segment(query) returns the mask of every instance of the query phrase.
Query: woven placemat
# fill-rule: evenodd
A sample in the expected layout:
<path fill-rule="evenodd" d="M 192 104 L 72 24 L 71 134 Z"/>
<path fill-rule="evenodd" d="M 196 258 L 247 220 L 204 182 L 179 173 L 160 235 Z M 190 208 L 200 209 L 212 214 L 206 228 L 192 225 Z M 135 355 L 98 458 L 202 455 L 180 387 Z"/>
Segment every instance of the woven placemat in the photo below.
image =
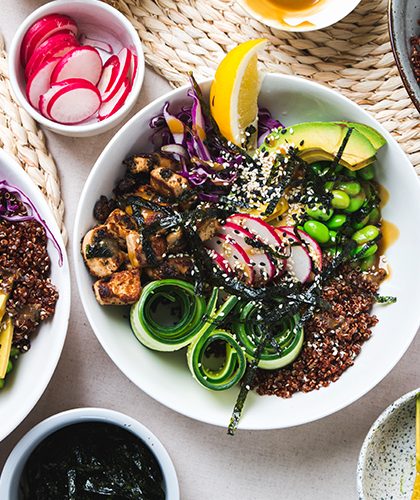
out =
<path fill-rule="evenodd" d="M 61 232 L 65 244 L 67 244 L 68 236 L 64 223 L 64 203 L 61 198 L 59 181 L 56 166 L 52 156 L 46 147 L 44 135 L 33 119 L 19 104 L 12 90 L 8 75 L 7 58 L 3 37 L 0 33 L 0 146 L 15 160 L 17 165 L 23 168 L 43 193 L 53 213 Z"/>
<path fill-rule="evenodd" d="M 397 140 L 420 175 L 420 129 L 419 114 L 411 102 L 399 76 L 391 48 L 388 31 L 387 0 L 363 0 L 355 10 L 340 22 L 323 30 L 299 33 L 292 33 L 270 28 L 249 17 L 235 1 L 228 0 L 102 0 L 121 11 L 131 22 L 137 31 L 143 44 L 146 61 L 175 87 L 188 82 L 187 73 L 192 70 L 196 77 L 210 77 L 225 54 L 239 43 L 256 38 L 267 38 L 270 42 L 260 60 L 264 70 L 308 78 L 335 89 L 371 113 Z"/>

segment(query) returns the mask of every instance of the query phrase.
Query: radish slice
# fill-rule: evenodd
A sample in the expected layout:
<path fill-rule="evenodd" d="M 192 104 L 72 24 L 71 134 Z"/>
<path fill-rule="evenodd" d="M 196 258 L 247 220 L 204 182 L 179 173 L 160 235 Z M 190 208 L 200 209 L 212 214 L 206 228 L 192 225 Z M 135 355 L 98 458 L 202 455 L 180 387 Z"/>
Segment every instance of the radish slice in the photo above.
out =
<path fill-rule="evenodd" d="M 128 74 L 130 67 L 132 56 L 130 49 L 124 47 L 117 56 L 119 60 L 119 71 L 113 84 L 109 91 L 105 92 L 105 93 L 102 97 L 103 103 L 111 100 L 120 89 L 124 82 Z"/>
<path fill-rule="evenodd" d="M 51 75 L 61 58 L 53 58 L 43 64 L 37 71 L 33 73 L 28 82 L 26 89 L 26 93 L 29 101 L 34 108 L 39 109 L 39 104 L 40 96 L 46 93 L 50 87 L 51 79 Z"/>
<path fill-rule="evenodd" d="M 61 89 L 65 87 L 68 84 L 65 82 L 61 82 L 54 84 L 48 89 L 46 93 L 40 96 L 38 105 L 40 111 L 43 116 L 51 120 L 51 118 L 47 110 L 50 99 Z"/>
<path fill-rule="evenodd" d="M 47 112 L 51 119 L 63 124 L 76 124 L 84 121 L 94 114 L 98 109 L 101 103 L 100 93 L 92 83 L 83 79 L 70 79 L 60 83 L 67 84 L 52 96 L 47 106 Z"/>
<path fill-rule="evenodd" d="M 218 264 L 220 268 L 230 276 L 234 274 L 227 261 L 223 256 L 216 251 L 207 247 L 204 245 L 210 257 L 211 258 Z"/>
<path fill-rule="evenodd" d="M 247 229 L 261 241 L 267 245 L 272 246 L 274 250 L 279 251 L 282 245 L 282 242 L 274 227 L 271 226 L 260 218 L 242 213 L 230 216 L 227 220 Z"/>
<path fill-rule="evenodd" d="M 132 57 L 129 72 L 129 76 L 131 85 L 133 85 L 133 82 L 135 78 L 137 72 L 138 62 L 138 57 L 134 54 L 132 52 Z"/>
<path fill-rule="evenodd" d="M 228 222 L 222 226 L 219 233 L 226 236 L 235 241 L 242 247 L 247 254 L 250 260 L 251 267 L 252 265 L 254 277 L 257 282 L 268 282 L 276 275 L 276 267 L 266 252 L 257 249 L 246 243 L 245 238 L 248 237 L 255 238 L 251 233 L 244 228 L 232 222 Z M 284 261 L 282 260 L 279 264 L 280 268 L 284 269 Z"/>
<path fill-rule="evenodd" d="M 52 58 L 62 57 L 74 48 L 79 46 L 77 39 L 71 34 L 66 35 L 58 34 L 49 38 L 36 49 L 29 60 L 25 70 L 25 76 L 26 80 L 29 80 L 30 76 L 45 62 Z"/>
<path fill-rule="evenodd" d="M 286 268 L 289 273 L 302 283 L 305 283 L 308 279 L 312 270 L 312 262 L 308 252 L 295 235 L 286 231 L 282 231 L 278 228 L 276 228 L 278 233 L 283 238 L 283 243 L 290 254 L 289 258 L 287 259 Z"/>
<path fill-rule="evenodd" d="M 213 250 L 219 254 L 224 258 L 231 269 L 242 279 L 249 284 L 252 285 L 254 277 L 250 260 L 243 248 L 235 241 L 223 235 L 219 234 L 206 241 L 206 248 Z"/>
<path fill-rule="evenodd" d="M 124 82 L 122 86 L 115 96 L 109 101 L 103 103 L 99 109 L 98 116 L 100 122 L 112 115 L 120 109 L 124 103 L 131 89 L 129 78 L 127 77 Z"/>
<path fill-rule="evenodd" d="M 77 36 L 78 28 L 76 22 L 71 18 L 67 16 L 58 14 L 51 14 L 35 22 L 27 32 L 24 37 L 21 46 L 20 58 L 23 68 L 27 64 L 34 51 L 46 40 L 52 36 L 64 32 L 71 33 L 75 36 Z"/>
<path fill-rule="evenodd" d="M 120 67 L 119 59 L 117 55 L 112 55 L 106 62 L 103 67 L 102 74 L 97 87 L 102 96 L 111 89 L 114 84 L 119 73 L 119 65 Z"/>
<path fill-rule="evenodd" d="M 90 47 L 76 47 L 65 55 L 57 65 L 51 77 L 51 82 L 53 83 L 69 79 L 80 78 L 90 81 L 94 85 L 98 84 L 102 71 L 102 61 L 97 49 Z"/>
<path fill-rule="evenodd" d="M 108 53 L 112 54 L 113 50 L 110 44 L 102 41 L 89 38 L 84 34 L 81 34 L 79 38 L 79 43 L 85 46 L 90 46 L 94 48 L 102 50 Z"/>
<path fill-rule="evenodd" d="M 306 248 L 314 264 L 315 264 L 319 271 L 322 269 L 322 252 L 320 247 L 318 243 L 310 236 L 305 232 L 301 230 L 298 230 L 298 234 L 302 241 L 306 244 Z M 294 228 L 287 226 L 282 226 L 277 228 L 278 230 L 288 232 L 294 234 Z"/>

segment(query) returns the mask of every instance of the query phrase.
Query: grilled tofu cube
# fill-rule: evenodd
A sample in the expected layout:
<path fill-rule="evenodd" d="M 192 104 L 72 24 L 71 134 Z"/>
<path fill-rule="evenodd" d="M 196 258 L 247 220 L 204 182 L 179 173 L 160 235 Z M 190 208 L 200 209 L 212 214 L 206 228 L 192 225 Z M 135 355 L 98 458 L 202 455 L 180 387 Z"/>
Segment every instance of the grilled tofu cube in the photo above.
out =
<path fill-rule="evenodd" d="M 128 159 L 123 162 L 126 166 L 127 164 L 129 170 L 132 174 L 149 173 L 154 169 L 159 167 L 168 168 L 174 171 L 180 170 L 180 164 L 172 156 L 161 153 L 142 153 L 144 154 L 135 155 Z"/>
<path fill-rule="evenodd" d="M 118 244 L 121 248 L 126 249 L 126 238 L 129 233 L 136 230 L 137 226 L 133 218 L 124 211 L 119 209 L 115 209 L 108 217 L 105 223 L 109 236 L 117 240 Z"/>
<path fill-rule="evenodd" d="M 221 226 L 221 224 L 217 219 L 213 218 L 208 218 L 208 219 L 197 221 L 197 231 L 200 237 L 203 242 L 208 240 L 217 234 Z"/>
<path fill-rule="evenodd" d="M 116 240 L 111 237 L 106 226 L 100 225 L 90 230 L 83 239 L 81 251 L 86 265 L 92 275 L 100 278 L 111 275 L 123 264 L 127 257 L 125 253 L 120 249 Z"/>
<path fill-rule="evenodd" d="M 125 305 L 133 304 L 139 300 L 142 289 L 140 279 L 140 273 L 138 268 L 133 270 L 125 270 L 113 273 L 111 276 L 101 279 L 94 283 L 93 288 L 94 293 L 97 300 L 101 305 Z"/>
<path fill-rule="evenodd" d="M 192 281 L 194 265 L 191 258 L 187 257 L 170 257 L 165 262 L 153 267 L 152 266 L 144 268 L 144 272 L 149 278 L 154 280 L 177 279 L 188 281 Z"/>
<path fill-rule="evenodd" d="M 177 199 L 186 192 L 192 190 L 188 180 L 182 176 L 173 172 L 170 168 L 161 168 L 153 169 L 150 175 L 150 182 L 153 189 L 159 194 L 166 197 Z"/>
<path fill-rule="evenodd" d="M 154 262 L 150 262 L 147 257 L 149 253 L 143 247 L 142 238 L 138 232 L 131 232 L 126 239 L 128 254 L 131 265 L 135 268 L 140 268 L 161 262 L 166 257 L 167 251 L 167 244 L 164 236 L 150 235 L 150 255 Z"/>

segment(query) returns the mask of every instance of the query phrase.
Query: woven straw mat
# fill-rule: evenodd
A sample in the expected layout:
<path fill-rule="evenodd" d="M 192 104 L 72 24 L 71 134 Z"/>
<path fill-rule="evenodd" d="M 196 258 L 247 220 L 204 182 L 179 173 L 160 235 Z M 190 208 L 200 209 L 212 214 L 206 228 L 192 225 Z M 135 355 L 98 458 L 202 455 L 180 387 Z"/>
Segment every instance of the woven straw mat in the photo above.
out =
<path fill-rule="evenodd" d="M 63 219 L 64 215 L 64 204 L 61 198 L 59 181 L 56 166 L 52 156 L 47 149 L 43 132 L 38 127 L 35 121 L 19 104 L 12 90 L 8 75 L 7 58 L 3 37 L 0 33 L 0 147 L 14 159 L 18 165 L 26 171 L 34 182 L 42 191 L 61 231 L 65 244 L 67 243 L 68 237 Z"/>
<path fill-rule="evenodd" d="M 249 17 L 237 3 L 231 0 L 102 0 L 121 11 L 131 22 L 137 31 L 142 42 L 146 61 L 175 87 L 188 82 L 188 72 L 193 71 L 197 79 L 211 77 L 224 55 L 236 45 L 249 39 L 266 38 L 270 41 L 260 58 L 261 69 L 310 79 L 336 90 L 370 112 L 398 141 L 420 175 L 420 129 L 419 114 L 411 102 L 399 76 L 391 48 L 388 31 L 387 0 L 363 0 L 355 10 L 340 22 L 328 28 L 312 32 L 292 33 L 270 28 Z"/>

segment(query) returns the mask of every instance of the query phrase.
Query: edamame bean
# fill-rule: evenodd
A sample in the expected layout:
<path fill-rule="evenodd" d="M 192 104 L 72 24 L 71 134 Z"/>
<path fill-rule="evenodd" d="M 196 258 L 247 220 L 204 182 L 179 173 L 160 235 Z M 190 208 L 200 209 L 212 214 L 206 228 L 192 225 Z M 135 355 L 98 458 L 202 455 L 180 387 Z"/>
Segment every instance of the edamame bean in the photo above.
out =
<path fill-rule="evenodd" d="M 309 216 L 313 218 L 318 220 L 325 221 L 329 220 L 333 214 L 333 210 L 330 208 L 323 207 L 322 204 L 318 203 L 311 207 L 307 205 L 306 207 L 306 211 Z"/>
<path fill-rule="evenodd" d="M 327 191 L 332 191 L 334 189 L 335 183 L 333 181 L 329 181 L 324 184 L 324 189 Z"/>
<path fill-rule="evenodd" d="M 355 212 L 361 208 L 366 198 L 366 196 L 364 190 L 361 190 L 357 195 L 350 198 L 350 203 L 348 207 L 343 211 L 351 213 Z"/>
<path fill-rule="evenodd" d="M 340 173 L 343 175 L 356 178 L 357 174 L 356 171 L 353 171 L 347 168 L 343 168 L 342 172 Z"/>
<path fill-rule="evenodd" d="M 375 207 L 369 214 L 369 222 L 373 224 L 377 223 L 379 221 L 380 217 L 380 211 L 378 207 Z"/>
<path fill-rule="evenodd" d="M 340 182 L 336 184 L 336 188 L 343 191 L 349 195 L 350 197 L 355 196 L 359 194 L 361 190 L 361 186 L 359 182 L 357 181 L 353 181 L 351 182 Z"/>
<path fill-rule="evenodd" d="M 304 227 L 304 231 L 310 236 L 317 242 L 321 244 L 327 243 L 330 237 L 329 234 L 329 230 L 327 226 L 321 222 L 314 220 L 310 220 L 305 222 Z"/>
<path fill-rule="evenodd" d="M 329 168 L 331 164 L 330 162 L 322 162 L 318 161 L 320 162 L 315 162 L 311 164 L 312 169 L 320 176 L 324 175 L 325 173 Z"/>
<path fill-rule="evenodd" d="M 326 223 L 327 227 L 332 230 L 334 230 L 338 229 L 346 222 L 347 218 L 348 217 L 344 214 L 334 214 Z"/>
<path fill-rule="evenodd" d="M 8 365 L 6 371 L 6 373 L 8 373 L 12 370 L 13 366 L 12 362 L 9 358 Z"/>
<path fill-rule="evenodd" d="M 329 230 L 329 240 L 328 244 L 331 245 L 335 245 L 338 241 L 337 234 L 338 234 L 337 232 L 333 230 Z"/>
<path fill-rule="evenodd" d="M 378 250 L 378 246 L 375 244 L 370 247 L 362 254 L 357 257 L 362 258 L 364 258 L 372 256 Z M 363 245 L 357 247 L 351 251 L 351 255 L 353 255 L 353 256 L 357 254 L 363 249 Z"/>
<path fill-rule="evenodd" d="M 343 209 L 347 208 L 350 204 L 350 199 L 349 195 L 345 192 L 341 190 L 333 190 L 331 194 L 333 195 L 333 197 L 331 201 L 331 204 L 334 209 Z"/>
<path fill-rule="evenodd" d="M 373 165 L 371 164 L 357 171 L 357 175 L 363 180 L 368 181 L 373 179 L 374 177 L 374 172 Z"/>
<path fill-rule="evenodd" d="M 360 222 L 359 223 L 355 222 L 352 223 L 352 227 L 356 230 L 358 230 L 364 227 L 369 221 L 369 217 L 367 216 Z"/>
<path fill-rule="evenodd" d="M 376 260 L 375 255 L 370 255 L 372 256 L 366 257 L 360 260 L 360 266 L 362 270 L 362 271 L 366 271 L 372 268 L 375 263 Z"/>
<path fill-rule="evenodd" d="M 342 251 L 342 247 L 340 246 L 332 246 L 330 247 L 325 249 L 324 251 L 326 254 L 330 256 L 335 257 L 341 253 Z"/>
<path fill-rule="evenodd" d="M 356 241 L 358 245 L 362 245 L 374 239 L 379 235 L 379 231 L 377 227 L 372 225 L 368 225 L 363 228 L 357 231 L 352 235 L 352 239 Z"/>

